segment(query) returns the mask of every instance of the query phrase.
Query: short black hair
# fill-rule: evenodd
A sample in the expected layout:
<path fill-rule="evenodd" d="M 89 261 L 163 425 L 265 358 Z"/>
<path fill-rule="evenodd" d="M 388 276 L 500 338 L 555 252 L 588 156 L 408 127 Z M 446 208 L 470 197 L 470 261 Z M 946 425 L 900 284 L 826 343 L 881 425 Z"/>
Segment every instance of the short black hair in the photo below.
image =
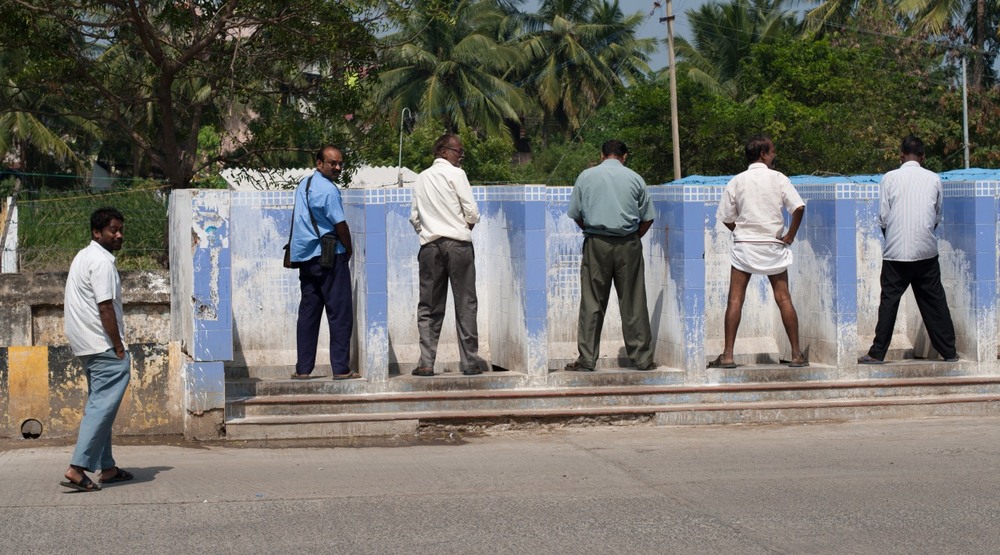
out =
<path fill-rule="evenodd" d="M 343 155 L 343 151 L 335 145 L 331 144 L 325 144 L 317 150 L 316 155 L 316 162 L 324 162 L 325 160 L 324 155 L 325 151 L 332 149 L 338 151 Z"/>
<path fill-rule="evenodd" d="M 447 149 L 453 140 L 461 141 L 460 137 L 451 133 L 445 133 L 436 140 L 433 146 L 433 155 L 437 156 Z"/>
<path fill-rule="evenodd" d="M 94 231 L 100 231 L 109 225 L 113 219 L 117 219 L 124 224 L 125 218 L 119 210 L 113 207 L 104 207 L 96 210 L 92 213 L 90 220 L 91 230 Z"/>
<path fill-rule="evenodd" d="M 747 142 L 745 146 L 745 155 L 748 163 L 754 163 L 759 161 L 763 155 L 769 152 L 773 145 L 771 140 L 767 135 L 759 134 L 751 137 Z"/>
<path fill-rule="evenodd" d="M 905 155 L 909 155 L 924 156 L 925 153 L 923 141 L 919 138 L 912 134 L 910 134 L 903 139 L 901 143 L 901 152 Z"/>
<path fill-rule="evenodd" d="M 604 143 L 601 148 L 602 156 L 606 157 L 613 156 L 620 158 L 624 158 L 625 155 L 628 154 L 628 149 L 624 142 L 612 138 Z"/>

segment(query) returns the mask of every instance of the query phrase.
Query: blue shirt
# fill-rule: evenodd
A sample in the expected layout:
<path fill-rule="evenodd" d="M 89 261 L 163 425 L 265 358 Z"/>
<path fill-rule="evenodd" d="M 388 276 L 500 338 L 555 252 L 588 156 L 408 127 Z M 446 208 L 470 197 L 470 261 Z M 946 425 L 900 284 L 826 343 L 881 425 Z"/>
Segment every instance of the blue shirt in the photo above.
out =
<path fill-rule="evenodd" d="M 317 170 L 311 175 L 302 179 L 295 192 L 294 217 L 292 224 L 292 239 L 290 249 L 290 260 L 294 262 L 304 262 L 320 256 L 321 250 L 319 237 L 334 230 L 335 225 L 346 220 L 338 187 L 327 179 Z M 346 253 L 346 248 L 338 240 L 336 254 Z M 306 202 L 306 183 L 311 178 L 309 190 L 308 208 Z M 319 232 L 317 236 L 310 217 L 310 208 Z"/>
<path fill-rule="evenodd" d="M 645 181 L 637 173 L 626 167 L 618 159 L 608 158 L 598 165 L 583 171 L 577 179 L 572 192 L 568 213 L 571 219 L 584 221 L 584 235 L 625 236 L 637 232 L 640 222 L 653 221 L 654 211 L 650 201 Z"/>

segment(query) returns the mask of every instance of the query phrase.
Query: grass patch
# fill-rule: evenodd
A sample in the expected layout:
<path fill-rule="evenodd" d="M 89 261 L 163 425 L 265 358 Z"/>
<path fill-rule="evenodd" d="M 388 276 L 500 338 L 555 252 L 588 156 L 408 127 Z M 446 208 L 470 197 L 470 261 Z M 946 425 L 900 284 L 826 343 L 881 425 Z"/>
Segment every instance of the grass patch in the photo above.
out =
<path fill-rule="evenodd" d="M 20 272 L 38 272 L 67 271 L 77 252 L 90 242 L 90 214 L 98 208 L 112 206 L 121 211 L 125 218 L 124 235 L 124 246 L 116 255 L 118 269 L 122 270 L 141 269 L 159 269 L 165 267 L 168 253 L 166 240 L 168 195 L 158 190 L 154 184 L 117 189 L 106 192 L 72 191 L 22 191 L 17 199 Z"/>

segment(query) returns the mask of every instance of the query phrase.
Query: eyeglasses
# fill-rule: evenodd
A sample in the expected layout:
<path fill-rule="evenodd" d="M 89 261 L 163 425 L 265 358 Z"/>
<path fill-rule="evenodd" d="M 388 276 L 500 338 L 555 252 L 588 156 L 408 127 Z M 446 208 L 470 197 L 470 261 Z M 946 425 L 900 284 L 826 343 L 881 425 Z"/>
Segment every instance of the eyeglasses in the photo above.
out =
<path fill-rule="evenodd" d="M 465 149 L 458 149 L 450 147 L 445 147 L 445 150 L 450 150 L 456 152 L 460 157 L 464 156 L 465 151 L 463 150 Z"/>
<path fill-rule="evenodd" d="M 343 167 L 345 163 L 341 160 L 325 160 L 324 163 L 333 167 L 339 167 L 337 166 Z"/>

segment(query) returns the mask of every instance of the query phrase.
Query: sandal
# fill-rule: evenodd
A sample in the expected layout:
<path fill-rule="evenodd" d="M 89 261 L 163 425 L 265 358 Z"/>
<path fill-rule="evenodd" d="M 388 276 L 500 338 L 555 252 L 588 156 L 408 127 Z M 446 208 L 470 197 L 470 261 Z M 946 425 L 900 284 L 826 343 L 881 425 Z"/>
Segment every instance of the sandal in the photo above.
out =
<path fill-rule="evenodd" d="M 434 376 L 434 372 L 432 368 L 418 367 L 411 372 L 411 375 L 417 376 L 428 377 Z"/>
<path fill-rule="evenodd" d="M 81 492 L 96 492 L 101 490 L 101 486 L 94 482 L 87 476 L 84 474 L 78 483 L 68 479 L 59 483 L 61 486 Z"/>
<path fill-rule="evenodd" d="M 130 472 L 117 467 L 115 467 L 116 471 L 115 475 L 107 479 L 101 478 L 99 482 L 101 484 L 107 484 L 126 481 L 132 480 L 134 478 L 134 474 Z"/>
<path fill-rule="evenodd" d="M 734 362 L 722 362 L 721 357 L 723 355 L 719 355 L 716 359 L 712 361 L 707 364 L 707 368 L 711 368 L 732 369 L 737 368 L 737 364 Z"/>
<path fill-rule="evenodd" d="M 291 379 L 300 380 L 308 380 L 313 378 L 314 377 L 310 374 L 304 374 L 294 373 L 291 375 Z"/>
<path fill-rule="evenodd" d="M 361 378 L 360 373 L 356 372 L 350 372 L 345 374 L 333 374 L 332 377 L 333 380 L 342 380 L 357 379 Z"/>

